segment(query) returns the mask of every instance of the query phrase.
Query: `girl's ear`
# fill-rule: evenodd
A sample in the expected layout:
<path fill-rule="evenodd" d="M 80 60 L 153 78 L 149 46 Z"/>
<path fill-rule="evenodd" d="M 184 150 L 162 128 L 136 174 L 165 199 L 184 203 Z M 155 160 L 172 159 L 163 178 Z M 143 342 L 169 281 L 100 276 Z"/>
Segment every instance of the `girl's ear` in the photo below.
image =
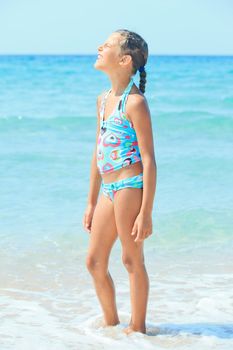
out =
<path fill-rule="evenodd" d="M 120 61 L 121 64 L 126 65 L 131 64 L 129 63 L 133 60 L 132 59 L 131 55 L 123 55 Z"/>

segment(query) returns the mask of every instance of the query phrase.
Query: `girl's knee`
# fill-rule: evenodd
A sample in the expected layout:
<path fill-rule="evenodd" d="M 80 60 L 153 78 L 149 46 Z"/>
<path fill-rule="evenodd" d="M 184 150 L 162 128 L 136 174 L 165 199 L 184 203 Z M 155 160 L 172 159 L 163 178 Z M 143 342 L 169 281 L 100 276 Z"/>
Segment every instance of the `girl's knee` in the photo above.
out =
<path fill-rule="evenodd" d="M 130 255 L 125 254 L 125 255 L 122 256 L 122 261 L 125 267 L 128 271 L 129 272 L 134 272 L 142 269 L 143 267 L 144 269 L 144 258 L 142 257 L 137 257 Z"/>
<path fill-rule="evenodd" d="M 107 264 L 96 257 L 97 256 L 92 255 L 88 255 L 86 258 L 86 266 L 88 270 L 91 274 L 96 274 L 100 275 L 102 274 L 106 274 L 107 270 Z"/>

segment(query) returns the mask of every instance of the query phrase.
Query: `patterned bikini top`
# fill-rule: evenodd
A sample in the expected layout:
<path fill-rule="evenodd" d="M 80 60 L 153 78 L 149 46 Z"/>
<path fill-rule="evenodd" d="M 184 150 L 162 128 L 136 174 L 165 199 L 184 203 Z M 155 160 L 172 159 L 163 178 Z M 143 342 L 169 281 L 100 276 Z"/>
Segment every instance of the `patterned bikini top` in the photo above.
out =
<path fill-rule="evenodd" d="M 106 100 L 111 90 L 111 89 L 106 93 L 101 103 L 100 114 L 100 130 L 97 143 L 97 164 L 100 174 L 109 173 L 130 165 L 131 164 L 141 161 L 141 157 L 136 134 L 135 130 L 131 121 L 126 118 L 125 113 L 125 106 L 128 95 L 134 83 L 133 78 L 132 78 L 124 91 L 117 106 L 109 117 L 104 121 L 104 113 Z"/>

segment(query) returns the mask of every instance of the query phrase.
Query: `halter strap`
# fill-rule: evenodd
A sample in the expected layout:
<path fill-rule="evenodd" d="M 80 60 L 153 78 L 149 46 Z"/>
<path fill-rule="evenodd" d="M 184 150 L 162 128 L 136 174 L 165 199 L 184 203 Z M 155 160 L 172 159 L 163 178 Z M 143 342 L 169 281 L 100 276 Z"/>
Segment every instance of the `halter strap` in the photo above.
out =
<path fill-rule="evenodd" d="M 131 89 L 134 82 L 132 76 L 129 83 L 123 92 L 121 96 L 119 101 L 118 106 L 116 109 L 117 110 L 122 110 L 122 112 L 123 112 L 125 105 L 127 97 Z M 101 108 L 100 112 L 101 118 L 103 121 L 105 106 L 106 100 L 108 96 L 112 89 L 109 89 L 105 94 L 104 98 L 102 100 L 101 104 Z"/>
<path fill-rule="evenodd" d="M 120 103 L 122 101 L 121 105 L 119 102 L 119 104 L 118 109 L 122 111 L 122 114 L 125 110 L 125 107 L 127 99 L 127 98 L 132 87 L 134 83 L 133 79 L 132 77 L 128 85 L 121 98 Z"/>

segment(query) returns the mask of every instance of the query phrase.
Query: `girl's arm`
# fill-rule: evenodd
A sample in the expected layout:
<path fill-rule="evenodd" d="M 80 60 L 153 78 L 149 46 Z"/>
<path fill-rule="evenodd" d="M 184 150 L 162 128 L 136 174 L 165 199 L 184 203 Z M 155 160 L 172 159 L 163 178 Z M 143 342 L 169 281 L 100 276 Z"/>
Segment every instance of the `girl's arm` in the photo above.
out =
<path fill-rule="evenodd" d="M 142 203 L 140 211 L 141 214 L 147 214 L 151 215 L 153 207 L 153 203 L 156 189 L 157 175 L 157 168 L 154 151 L 154 147 L 152 127 L 151 118 L 149 108 L 145 97 L 139 94 L 130 96 L 131 98 L 128 103 L 128 112 L 131 119 L 136 132 L 139 147 L 143 165 L 143 196 Z"/>
<path fill-rule="evenodd" d="M 153 204 L 156 189 L 157 173 L 157 168 L 154 151 L 154 146 L 151 120 L 149 108 L 145 97 L 141 95 L 132 95 L 132 96 L 128 104 L 128 112 L 136 132 L 139 147 L 143 165 L 143 193 L 140 211 L 134 223 L 132 230 L 131 235 L 137 235 L 133 242 L 139 242 L 150 236 L 153 230 L 152 214 Z"/>
<path fill-rule="evenodd" d="M 87 202 L 88 206 L 95 207 L 97 203 L 100 188 L 101 182 L 102 181 L 101 176 L 97 167 L 97 162 L 96 151 L 100 126 L 100 123 L 99 108 L 102 95 L 97 96 L 97 104 L 96 102 L 97 110 L 97 124 L 96 137 L 96 141 L 94 150 L 91 162 L 90 181 L 90 184 L 88 197 Z"/>

